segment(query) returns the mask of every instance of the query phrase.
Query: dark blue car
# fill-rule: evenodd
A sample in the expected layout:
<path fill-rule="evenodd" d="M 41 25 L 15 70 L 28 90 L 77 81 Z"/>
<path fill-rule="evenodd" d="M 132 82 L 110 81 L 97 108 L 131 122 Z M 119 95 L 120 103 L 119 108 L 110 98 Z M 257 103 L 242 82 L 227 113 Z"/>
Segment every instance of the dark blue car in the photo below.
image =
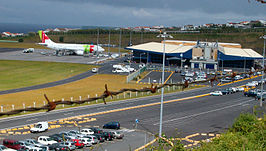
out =
<path fill-rule="evenodd" d="M 120 129 L 120 123 L 118 122 L 110 122 L 106 124 L 102 127 L 104 128 L 111 129 Z"/>

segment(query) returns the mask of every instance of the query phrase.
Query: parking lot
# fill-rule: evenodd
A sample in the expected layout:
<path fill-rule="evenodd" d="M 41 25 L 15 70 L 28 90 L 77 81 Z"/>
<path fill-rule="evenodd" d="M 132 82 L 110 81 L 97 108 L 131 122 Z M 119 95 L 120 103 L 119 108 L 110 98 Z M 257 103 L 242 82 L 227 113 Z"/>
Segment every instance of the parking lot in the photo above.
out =
<path fill-rule="evenodd" d="M 48 131 L 41 133 L 31 133 L 23 134 L 23 132 L 25 132 L 29 131 L 29 129 L 17 128 L 14 132 L 14 134 L 10 134 L 8 133 L 4 134 L 0 134 L 0 140 L 7 139 L 22 141 L 27 139 L 31 139 L 38 140 L 38 137 L 43 136 L 49 136 L 63 132 L 67 132 L 71 130 L 80 131 L 83 129 L 87 129 L 92 127 L 94 128 L 98 128 L 104 131 L 104 132 L 117 131 L 124 135 L 123 139 L 118 138 L 114 138 L 111 140 L 104 140 L 104 142 L 100 142 L 89 147 L 85 146 L 79 149 L 78 148 L 75 150 L 93 150 L 97 151 L 101 150 L 106 151 L 115 151 L 113 150 L 119 151 L 135 149 L 150 141 L 154 139 L 153 135 L 143 131 L 135 129 L 127 129 L 122 127 L 118 130 L 106 129 L 102 129 L 102 126 L 95 125 L 91 125 L 88 123 L 83 123 L 85 124 L 80 124 L 78 127 L 73 124 L 62 124 L 56 128 L 50 129 Z M 12 130 L 8 132 L 12 132 L 13 130 Z"/>

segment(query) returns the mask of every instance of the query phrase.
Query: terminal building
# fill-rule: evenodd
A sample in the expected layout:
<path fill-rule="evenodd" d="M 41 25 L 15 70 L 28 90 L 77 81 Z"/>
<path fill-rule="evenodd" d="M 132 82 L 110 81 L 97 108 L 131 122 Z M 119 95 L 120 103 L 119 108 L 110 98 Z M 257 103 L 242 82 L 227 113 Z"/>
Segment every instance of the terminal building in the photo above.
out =
<path fill-rule="evenodd" d="M 128 47 L 124 48 L 133 52 L 133 60 L 137 62 L 148 63 L 150 64 L 155 63 L 163 63 L 163 51 L 165 47 L 165 57 L 166 55 L 165 64 L 168 65 L 174 65 L 181 66 L 187 65 L 193 68 L 209 69 L 213 69 L 217 70 L 219 66 L 220 67 L 241 68 L 249 68 L 254 67 L 255 63 L 258 59 L 262 59 L 262 56 L 253 50 L 251 49 L 243 49 L 240 44 L 234 43 L 228 43 L 208 42 L 190 41 L 170 40 L 166 40 L 165 44 L 156 42 L 151 42 L 133 46 Z"/>

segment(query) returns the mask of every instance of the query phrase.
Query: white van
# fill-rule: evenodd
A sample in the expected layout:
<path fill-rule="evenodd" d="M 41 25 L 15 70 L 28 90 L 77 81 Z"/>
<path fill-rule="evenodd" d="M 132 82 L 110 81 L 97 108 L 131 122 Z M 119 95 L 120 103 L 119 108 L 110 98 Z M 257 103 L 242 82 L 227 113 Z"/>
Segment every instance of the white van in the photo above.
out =
<path fill-rule="evenodd" d="M 30 129 L 31 133 L 40 132 L 42 132 L 47 131 L 49 126 L 48 127 L 48 122 L 38 122 L 38 123 L 34 125 L 34 127 Z"/>

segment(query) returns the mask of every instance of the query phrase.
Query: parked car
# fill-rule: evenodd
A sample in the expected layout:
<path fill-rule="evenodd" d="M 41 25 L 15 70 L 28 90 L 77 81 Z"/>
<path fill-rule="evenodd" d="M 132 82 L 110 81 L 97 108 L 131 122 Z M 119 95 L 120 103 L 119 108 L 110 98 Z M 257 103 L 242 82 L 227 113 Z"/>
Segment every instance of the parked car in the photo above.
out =
<path fill-rule="evenodd" d="M 244 92 L 244 95 L 250 97 L 255 97 L 257 94 L 255 90 L 250 90 L 246 92 Z"/>
<path fill-rule="evenodd" d="M 87 136 L 82 137 L 79 139 L 84 138 L 89 138 L 92 142 L 92 144 L 96 144 L 100 142 L 99 141 L 96 136 L 91 135 L 87 135 Z"/>
<path fill-rule="evenodd" d="M 94 133 L 93 136 L 98 137 L 96 138 L 100 141 L 98 142 L 104 142 L 105 140 L 105 136 L 104 138 L 103 132 L 101 133 Z"/>
<path fill-rule="evenodd" d="M 7 148 L 6 146 L 2 145 L 0 145 L 0 151 L 17 151 L 15 149 Z"/>
<path fill-rule="evenodd" d="M 75 142 L 67 141 L 65 142 L 63 142 L 59 143 L 63 146 L 69 147 L 67 148 L 70 150 L 75 150 L 76 148 L 75 144 L 73 143 Z"/>
<path fill-rule="evenodd" d="M 36 146 L 25 141 L 18 141 L 20 145 L 25 147 L 30 146 Z M 36 147 L 38 147 L 37 145 Z"/>
<path fill-rule="evenodd" d="M 120 123 L 118 122 L 110 122 L 105 124 L 104 123 L 103 128 L 112 129 L 120 129 Z"/>
<path fill-rule="evenodd" d="M 210 95 L 215 96 L 222 96 L 223 95 L 221 91 L 213 91 L 215 92 L 211 92 Z"/>
<path fill-rule="evenodd" d="M 56 143 L 48 145 L 49 149 L 49 150 L 62 151 L 62 150 L 65 151 L 69 151 L 69 148 L 60 144 L 61 143 Z"/>
<path fill-rule="evenodd" d="M 98 68 L 92 68 L 92 72 L 95 73 L 99 72 L 98 71 Z"/>
<path fill-rule="evenodd" d="M 86 135 L 90 135 L 95 134 L 93 133 L 95 132 L 90 129 L 83 129 L 79 132 L 82 134 Z"/>
<path fill-rule="evenodd" d="M 83 148 L 84 147 L 84 143 L 79 139 L 73 139 L 70 141 L 74 142 L 74 143 L 77 149 L 78 148 Z"/>
<path fill-rule="evenodd" d="M 40 143 L 33 139 L 26 139 L 25 141 L 28 143 L 38 147 L 42 146 L 44 145 Z"/>
<path fill-rule="evenodd" d="M 55 141 L 51 138 L 47 136 L 39 136 L 37 140 L 38 142 L 44 145 L 48 145 L 53 144 L 58 142 L 56 141 Z"/>
<path fill-rule="evenodd" d="M 233 93 L 236 93 L 237 91 L 238 90 L 234 87 L 230 87 L 228 90 Z"/>
<path fill-rule="evenodd" d="M 84 146 L 88 147 L 92 146 L 92 140 L 90 138 L 86 138 L 84 137 L 79 139 L 84 143 Z"/>
<path fill-rule="evenodd" d="M 222 94 L 225 95 L 229 94 L 231 92 L 227 89 L 223 89 L 225 90 L 221 90 Z"/>
<path fill-rule="evenodd" d="M 17 150 L 21 149 L 23 146 L 21 146 L 17 140 L 5 139 L 3 141 L 3 145 L 7 147 L 8 148 L 14 149 Z"/>
<path fill-rule="evenodd" d="M 232 82 L 232 79 L 229 77 L 227 77 L 220 80 L 222 81 L 220 82 L 225 83 Z"/>
<path fill-rule="evenodd" d="M 95 133 L 100 134 L 98 133 L 103 133 L 103 130 L 100 129 L 95 127 L 91 127 L 88 129 L 91 129 L 94 133 L 95 135 Z"/>
<path fill-rule="evenodd" d="M 113 134 L 114 138 L 118 139 L 122 139 L 124 136 L 124 134 L 118 131 L 111 131 Z"/>
<path fill-rule="evenodd" d="M 111 132 L 104 132 L 103 134 L 105 138 L 105 140 L 109 141 L 113 140 L 114 136 Z"/>

